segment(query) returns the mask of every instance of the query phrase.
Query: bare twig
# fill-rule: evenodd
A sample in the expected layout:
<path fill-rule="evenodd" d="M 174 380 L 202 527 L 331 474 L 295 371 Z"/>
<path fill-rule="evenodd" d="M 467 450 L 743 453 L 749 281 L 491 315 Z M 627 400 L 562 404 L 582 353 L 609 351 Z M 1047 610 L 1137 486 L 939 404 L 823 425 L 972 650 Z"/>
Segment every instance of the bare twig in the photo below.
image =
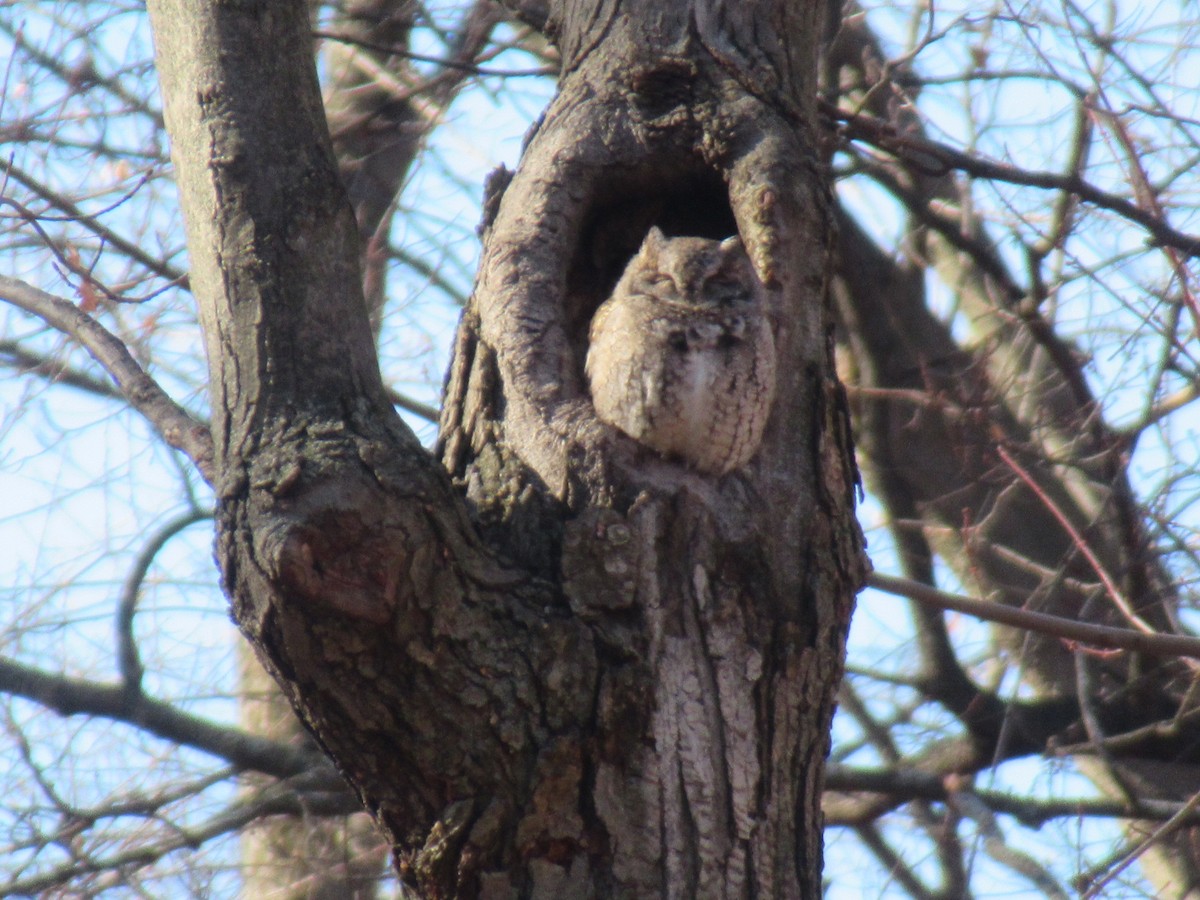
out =
<path fill-rule="evenodd" d="M 1146 634 L 1154 634 L 1156 630 L 1136 613 L 1098 557 L 1056 502 L 1046 493 L 1032 476 L 1013 457 L 1003 446 L 997 446 L 996 452 L 1005 463 L 1038 498 L 1069 535 L 1074 545 L 1087 560 L 1101 581 L 1113 602 L 1132 626 Z"/>
<path fill-rule="evenodd" d="M 161 840 L 148 844 L 139 844 L 106 857 L 75 859 L 49 871 L 24 879 L 11 881 L 0 886 L 0 896 L 32 896 L 62 885 L 84 874 L 108 872 L 117 873 L 123 885 L 131 872 L 152 864 L 172 852 L 186 848 L 194 848 L 223 835 L 237 832 L 250 823 L 269 815 L 292 814 L 343 816 L 362 807 L 349 788 L 315 795 L 298 791 L 286 783 L 272 785 L 253 796 L 236 802 L 205 821 L 195 825 L 172 824 Z"/>
<path fill-rule="evenodd" d="M 994 812 L 1013 816 L 1024 824 L 1037 827 L 1055 818 L 1077 817 L 1152 819 L 1163 821 L 1178 821 L 1191 825 L 1200 824 L 1200 809 L 1187 803 L 1141 798 L 1132 803 L 1122 799 L 1054 797 L 1041 798 L 973 788 L 971 793 Z M 850 794 L 889 797 L 891 807 L 918 799 L 933 802 L 946 802 L 954 792 L 960 791 L 961 775 L 948 780 L 945 774 L 903 767 L 865 768 L 829 763 L 825 784 L 827 795 Z M 828 820 L 834 827 L 858 825 L 861 821 L 852 808 L 827 801 L 826 807 L 841 807 Z M 866 816 L 877 817 L 881 811 L 876 805 L 865 808 Z"/>
<path fill-rule="evenodd" d="M 393 404 L 434 424 L 438 422 L 439 414 L 436 408 L 416 400 L 390 387 L 387 389 L 389 401 Z"/>
<path fill-rule="evenodd" d="M 1108 884 L 1149 849 L 1165 839 L 1184 825 L 1191 824 L 1195 814 L 1200 805 L 1200 792 L 1192 796 L 1172 817 L 1121 858 L 1102 878 L 1092 884 L 1081 896 L 1081 900 L 1098 897 L 1103 889 Z"/>
<path fill-rule="evenodd" d="M 433 64 L 440 68 L 460 71 L 469 75 L 504 77 L 525 77 L 536 76 L 541 77 L 555 75 L 557 70 L 547 67 L 539 67 L 531 69 L 495 69 L 451 58 L 431 56 L 412 52 L 400 46 L 384 45 L 363 39 L 355 35 L 331 31 L 316 30 L 313 34 L 315 38 L 339 42 L 386 54 L 411 61 Z"/>
<path fill-rule="evenodd" d="M 0 157 L 0 167 L 6 175 L 22 185 L 62 212 L 64 217 L 83 226 L 126 256 L 163 278 L 187 289 L 188 283 L 187 273 L 147 253 L 141 248 L 106 226 L 95 217 L 85 213 L 74 203 L 8 161 Z"/>
<path fill-rule="evenodd" d="M 151 539 L 138 555 L 134 565 L 123 587 L 117 610 L 116 621 L 118 663 L 125 690 L 131 696 L 140 695 L 142 678 L 144 672 L 133 631 L 133 621 L 143 582 L 155 557 L 171 538 L 190 525 L 211 517 L 211 512 L 200 510 L 189 510 L 166 523 Z"/>
<path fill-rule="evenodd" d="M 109 398 L 123 398 L 121 392 L 108 381 L 96 378 L 87 373 L 69 366 L 63 361 L 31 351 L 15 340 L 0 340 L 0 366 L 4 366 L 21 373 L 34 373 L 52 383 L 66 385 L 99 396 Z"/>

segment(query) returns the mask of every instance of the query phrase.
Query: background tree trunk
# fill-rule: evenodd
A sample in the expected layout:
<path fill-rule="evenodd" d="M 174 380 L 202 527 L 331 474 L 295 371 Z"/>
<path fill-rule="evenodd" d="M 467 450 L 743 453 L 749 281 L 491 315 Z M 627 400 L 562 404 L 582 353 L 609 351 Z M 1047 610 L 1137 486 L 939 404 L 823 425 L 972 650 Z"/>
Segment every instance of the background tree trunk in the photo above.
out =
<path fill-rule="evenodd" d="M 311 815 L 269 817 L 245 831 L 241 836 L 242 896 L 246 898 L 273 897 L 282 900 L 368 900 L 378 895 L 378 884 L 387 864 L 387 846 L 365 812 L 342 817 Z M 241 722 L 249 732 L 285 744 L 306 744 L 312 740 L 297 719 L 292 707 L 247 645 L 238 649 L 242 664 Z M 247 780 L 253 785 L 266 779 L 252 777 Z"/>
<path fill-rule="evenodd" d="M 458 339 L 443 424 L 443 456 L 469 505 L 394 415 L 381 386 L 356 266 L 355 226 L 340 189 L 316 89 L 305 3 L 204 7 L 166 0 L 150 6 L 212 377 L 219 559 L 236 618 L 305 721 L 391 838 L 401 874 L 427 896 L 818 896 L 820 892 L 820 780 L 852 596 L 862 572 L 861 539 L 851 515 L 855 479 L 844 405 L 833 374 L 826 297 L 830 214 L 811 132 L 821 4 L 695 5 L 679 2 L 649 10 L 563 3 L 549 21 L 563 55 L 564 82 L 506 191 L 495 180 L 482 274 Z M 595 420 L 580 380 L 586 321 L 650 223 L 712 237 L 739 231 L 776 305 L 781 378 L 764 448 L 753 465 L 718 481 L 644 454 Z"/>
<path fill-rule="evenodd" d="M 864 470 L 891 518 L 906 575 L 933 585 L 935 552 L 977 597 L 1077 620 L 1169 634 L 1180 599 L 1156 559 L 1126 472 L 1127 444 L 1106 426 L 1075 349 L 1059 338 L 1038 308 L 1045 298 L 1020 286 L 971 212 L 968 190 L 951 174 L 932 175 L 899 162 L 875 172 L 908 205 L 921 265 L 894 261 L 844 212 L 840 219 L 838 310 L 855 372 L 848 380 L 865 389 L 856 407 Z M 1178 765 L 1200 737 L 1194 717 L 1180 717 L 1193 676 L 1183 660 L 1105 656 L 1046 635 L 996 626 L 996 641 L 1014 655 L 1039 691 L 1028 703 L 1009 703 L 976 685 L 956 662 L 940 609 L 917 607 L 921 639 L 920 690 L 961 718 L 969 738 L 925 761 L 939 775 L 974 772 L 1006 758 L 1052 747 L 1079 754 L 1081 767 L 1109 797 L 1188 801 L 1200 787 L 1190 767 Z M 902 134 L 920 136 L 921 125 L 899 88 L 877 89 L 884 55 L 860 16 L 843 28 L 831 55 L 831 69 L 860 82 L 872 113 Z M 1166 897 L 1198 897 L 1200 873 L 1196 828 L 1158 838 L 1145 854 L 1145 870 Z M 927 306 L 925 265 L 951 286 L 972 327 L 968 339 L 957 341 Z M 1138 842 L 1158 830 L 1159 822 L 1131 822 L 1130 831 Z M 1071 215 L 1072 198 L 1063 198 L 1054 213 L 1060 228 Z"/>

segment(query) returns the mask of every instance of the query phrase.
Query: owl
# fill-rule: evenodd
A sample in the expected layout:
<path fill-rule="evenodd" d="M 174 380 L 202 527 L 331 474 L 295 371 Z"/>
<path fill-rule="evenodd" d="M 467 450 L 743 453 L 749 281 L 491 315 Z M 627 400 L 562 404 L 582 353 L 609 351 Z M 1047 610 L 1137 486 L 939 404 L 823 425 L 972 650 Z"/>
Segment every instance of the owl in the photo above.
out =
<path fill-rule="evenodd" d="M 665 456 L 680 459 L 702 473 L 721 475 L 744 466 L 758 450 L 775 391 L 775 346 L 764 290 L 738 237 L 721 241 L 692 237 L 666 237 L 654 226 L 606 300 L 592 318 L 585 369 L 597 417 Z"/>

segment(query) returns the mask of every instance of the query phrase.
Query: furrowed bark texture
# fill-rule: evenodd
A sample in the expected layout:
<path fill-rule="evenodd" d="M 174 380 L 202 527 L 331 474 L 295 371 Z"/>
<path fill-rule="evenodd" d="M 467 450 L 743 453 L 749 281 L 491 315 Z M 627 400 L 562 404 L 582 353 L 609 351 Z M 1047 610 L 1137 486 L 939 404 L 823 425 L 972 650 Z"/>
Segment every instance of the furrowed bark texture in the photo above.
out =
<path fill-rule="evenodd" d="M 255 823 L 239 834 L 241 855 L 241 896 L 249 898 L 270 897 L 280 900 L 371 900 L 379 895 L 379 886 L 388 864 L 387 845 L 369 817 L 362 811 L 339 817 L 308 814 L 297 816 L 273 816 Z M 239 721 L 250 734 L 263 736 L 284 745 L 311 745 L 311 738 L 298 721 L 293 708 L 247 644 L 239 649 L 241 703 Z M 248 789 L 268 779 L 252 776 L 246 779 Z"/>
<path fill-rule="evenodd" d="M 496 175 L 488 202 L 487 236 L 476 292 L 462 323 L 443 413 L 441 451 L 447 468 L 465 488 L 480 527 L 501 553 L 562 587 L 576 614 L 594 626 L 602 670 L 597 684 L 596 745 L 583 766 L 593 809 L 585 820 L 615 854 L 612 888 L 638 896 L 816 896 L 819 890 L 819 788 L 831 703 L 861 545 L 849 519 L 853 470 L 830 364 L 824 294 L 831 221 L 810 130 L 819 12 L 816 4 L 566 4 L 551 19 L 564 60 L 560 92 L 531 138 L 515 175 Z M 672 233 L 720 237 L 739 232 L 777 304 L 781 381 L 765 447 L 748 471 L 714 483 L 647 454 L 595 421 L 581 375 L 589 319 L 652 223 Z"/>
<path fill-rule="evenodd" d="M 819 897 L 821 775 L 853 592 L 861 576 L 861 539 L 852 518 L 854 476 L 845 413 L 832 369 L 826 297 L 831 219 L 810 130 L 820 4 L 562 4 L 550 22 L 564 57 L 564 82 L 506 191 L 493 181 L 483 268 L 457 340 L 443 422 L 442 456 L 459 490 L 392 413 L 381 384 L 358 274 L 356 233 L 322 122 L 304 3 L 194 4 L 164 0 L 150 4 L 211 372 L 219 506 L 217 553 L 236 619 L 313 732 L 391 839 L 403 878 L 424 897 Z M 747 470 L 715 481 L 643 452 L 595 420 L 581 379 L 587 321 L 649 225 L 713 237 L 739 231 L 776 302 L 781 381 L 763 450 Z"/>
<path fill-rule="evenodd" d="M 421 132 L 420 118 L 410 102 L 395 102 L 399 61 L 386 52 L 366 50 L 348 42 L 331 41 L 323 48 L 330 76 L 324 103 L 340 172 L 359 227 L 363 291 L 374 330 L 381 326 L 387 274 L 387 235 L 397 193 L 414 157 Z M 248 897 L 368 900 L 374 896 L 387 860 L 375 852 L 381 839 L 367 815 L 359 812 L 344 819 L 272 817 L 241 834 L 243 894 Z M 303 743 L 311 740 L 278 686 L 246 646 L 241 651 L 241 722 L 252 732 L 286 743 Z M 383 0 L 346 3 L 334 16 L 333 31 L 375 47 L 405 47 L 410 30 L 414 5 Z M 317 4 L 309 4 L 313 23 L 317 21 Z"/>

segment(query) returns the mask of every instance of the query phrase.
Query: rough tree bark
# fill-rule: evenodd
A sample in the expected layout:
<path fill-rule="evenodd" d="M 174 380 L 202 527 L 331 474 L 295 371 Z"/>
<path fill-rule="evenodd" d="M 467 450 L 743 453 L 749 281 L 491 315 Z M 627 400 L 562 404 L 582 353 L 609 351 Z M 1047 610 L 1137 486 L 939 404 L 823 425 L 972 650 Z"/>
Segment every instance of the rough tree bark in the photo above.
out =
<path fill-rule="evenodd" d="M 510 183 L 493 180 L 480 280 L 458 336 L 442 425 L 441 467 L 395 417 L 382 386 L 357 270 L 356 226 L 339 184 L 320 106 L 303 1 L 203 5 L 161 0 L 150 5 L 211 375 L 218 518 L 217 553 L 236 619 L 299 712 L 392 841 L 400 874 L 423 896 L 820 896 L 820 780 L 854 588 L 862 576 L 861 538 L 851 515 L 855 477 L 842 398 L 833 373 L 826 297 L 831 216 L 813 141 L 815 64 L 823 3 L 556 3 L 545 24 L 563 53 L 563 82 Z M 594 419 L 581 379 L 586 321 L 651 223 L 676 232 L 719 237 L 739 231 L 776 305 L 780 384 L 764 447 L 749 468 L 721 479 L 704 478 L 642 451 Z"/>
<path fill-rule="evenodd" d="M 390 259 L 388 239 L 401 188 L 408 176 L 422 139 L 467 78 L 470 62 L 485 45 L 499 14 L 490 0 L 480 0 L 458 21 L 451 62 L 462 65 L 443 69 L 421 85 L 422 105 L 415 104 L 409 96 L 423 80 L 412 72 L 406 54 L 418 5 L 410 0 L 349 0 L 336 5 L 322 51 L 326 67 L 325 111 L 338 167 L 359 230 L 361 282 L 373 331 L 377 337 L 383 321 Z M 387 858 L 376 851 L 381 841 L 367 814 L 357 813 L 342 819 L 330 817 L 274 817 L 248 830 L 242 837 L 243 893 L 248 897 L 365 900 L 376 895 Z M 250 731 L 288 745 L 311 740 L 278 687 L 247 646 L 241 655 L 242 721 Z M 311 21 L 318 25 L 320 4 L 310 1 Z M 411 409 L 405 398 L 393 394 L 392 401 Z"/>

